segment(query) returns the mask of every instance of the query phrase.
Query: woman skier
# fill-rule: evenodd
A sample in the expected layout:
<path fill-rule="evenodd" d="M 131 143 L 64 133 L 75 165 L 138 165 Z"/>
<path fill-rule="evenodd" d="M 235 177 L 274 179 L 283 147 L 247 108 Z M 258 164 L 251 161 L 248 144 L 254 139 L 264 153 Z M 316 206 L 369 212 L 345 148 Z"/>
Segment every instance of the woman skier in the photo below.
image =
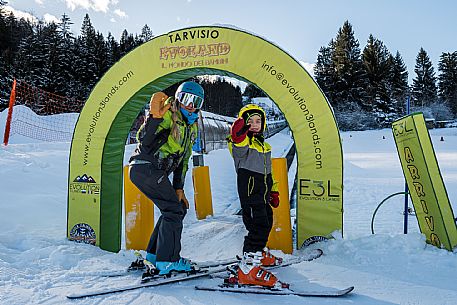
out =
<path fill-rule="evenodd" d="M 181 246 L 181 237 L 183 226 L 183 219 L 189 207 L 183 188 L 189 160 L 197 134 L 197 125 L 198 113 L 204 102 L 204 89 L 196 82 L 184 82 L 178 88 L 174 97 L 168 97 L 162 92 L 157 92 L 151 97 L 149 115 L 138 132 L 138 144 L 130 159 L 130 180 L 161 210 L 161 215 L 156 224 L 148 245 L 146 259 L 155 266 L 154 272 L 164 276 L 172 271 L 184 272 L 193 270 L 190 261 L 180 256 Z M 173 179 L 171 183 L 168 177 L 173 172 Z"/>

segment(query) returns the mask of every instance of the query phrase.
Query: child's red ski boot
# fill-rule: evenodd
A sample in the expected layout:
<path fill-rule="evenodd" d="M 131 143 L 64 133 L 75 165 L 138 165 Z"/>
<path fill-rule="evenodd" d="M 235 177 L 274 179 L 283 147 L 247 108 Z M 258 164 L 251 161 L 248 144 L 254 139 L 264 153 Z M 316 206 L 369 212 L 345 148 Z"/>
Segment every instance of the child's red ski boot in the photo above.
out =
<path fill-rule="evenodd" d="M 266 246 L 262 252 L 261 265 L 261 266 L 268 267 L 272 266 L 281 265 L 283 261 L 283 259 L 279 257 L 274 256 L 269 250 Z"/>
<path fill-rule="evenodd" d="M 232 286 L 258 286 L 269 289 L 274 288 L 288 288 L 289 284 L 281 283 L 274 274 L 269 271 L 262 268 L 261 266 L 262 252 L 259 251 L 254 253 L 252 252 L 244 253 L 243 258 L 238 265 L 233 268 L 229 269 L 231 273 L 230 277 L 225 281 L 226 285 Z"/>

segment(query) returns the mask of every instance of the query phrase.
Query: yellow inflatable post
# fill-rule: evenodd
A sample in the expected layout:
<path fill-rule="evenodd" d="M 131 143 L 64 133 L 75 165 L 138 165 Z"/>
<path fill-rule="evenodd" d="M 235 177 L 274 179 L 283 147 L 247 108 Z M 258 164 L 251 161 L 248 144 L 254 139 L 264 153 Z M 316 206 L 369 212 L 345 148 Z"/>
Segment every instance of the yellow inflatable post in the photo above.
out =
<path fill-rule="evenodd" d="M 124 193 L 125 215 L 125 231 L 126 249 L 142 250 L 146 250 L 151 234 L 154 228 L 154 203 L 144 195 L 131 181 L 129 177 L 129 167 L 124 165 Z"/>
<path fill-rule="evenodd" d="M 280 203 L 279 207 L 273 209 L 273 226 L 269 236 L 269 239 L 267 245 L 270 249 L 282 250 L 285 254 L 291 254 L 293 250 L 293 244 L 291 228 L 290 208 L 288 184 L 287 163 L 286 158 L 272 158 L 272 169 L 274 176 L 276 181 L 277 179 L 280 196 Z"/>
<path fill-rule="evenodd" d="M 198 166 L 193 168 L 192 174 L 194 189 L 194 197 L 195 207 L 197 219 L 201 220 L 213 215 L 212 198 L 211 191 L 209 173 L 209 166 Z"/>

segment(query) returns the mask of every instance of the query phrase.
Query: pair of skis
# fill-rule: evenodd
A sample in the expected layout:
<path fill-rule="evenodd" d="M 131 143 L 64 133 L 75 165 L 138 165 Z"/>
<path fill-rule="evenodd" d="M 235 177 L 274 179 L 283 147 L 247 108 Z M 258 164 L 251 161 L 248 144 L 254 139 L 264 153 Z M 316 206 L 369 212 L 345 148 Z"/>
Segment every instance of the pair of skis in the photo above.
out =
<path fill-rule="evenodd" d="M 146 266 L 143 265 L 142 267 L 130 267 L 126 269 L 114 270 L 105 270 L 90 272 L 78 272 L 72 273 L 76 276 L 86 276 L 109 277 L 121 277 L 131 275 L 139 275 L 137 274 L 146 270 Z M 193 263 L 194 266 L 200 269 L 220 266 L 222 265 L 226 266 L 239 262 L 236 258 L 232 259 L 229 259 L 216 261 L 194 262 Z M 140 253 L 135 253 L 139 258 L 143 259 Z"/>
<path fill-rule="evenodd" d="M 77 299 L 87 297 L 103 295 L 119 292 L 127 291 L 131 290 L 162 285 L 193 279 L 204 277 L 216 273 L 222 272 L 226 270 L 227 266 L 225 265 L 214 267 L 210 267 L 202 269 L 193 274 L 179 273 L 170 277 L 161 277 L 157 276 L 157 278 L 144 283 L 137 283 L 133 284 L 114 287 L 105 287 L 98 290 L 84 291 L 67 295 L 67 298 L 72 299 Z"/>
<path fill-rule="evenodd" d="M 196 266 L 194 271 L 186 273 L 179 273 L 175 274 L 170 277 L 158 276 L 151 279 L 147 282 L 113 287 L 106 287 L 97 290 L 83 291 L 66 295 L 70 299 L 77 299 L 87 297 L 97 296 L 137 289 L 162 285 L 184 281 L 199 278 L 216 275 L 227 270 L 227 267 L 237 262 L 239 260 L 228 260 L 224 261 L 202 263 Z M 316 291 L 305 291 L 301 292 L 288 289 L 275 289 L 277 290 L 249 287 L 231 287 L 217 286 L 213 287 L 199 286 L 195 286 L 195 289 L 199 290 L 220 291 L 246 293 L 258 293 L 263 294 L 286 295 L 309 296 L 332 297 L 336 297 L 344 295 L 352 291 L 353 287 L 341 290 Z M 305 261 L 309 261 L 318 258 L 323 254 L 319 248 L 309 253 L 308 256 L 290 260 L 285 262 L 281 265 L 276 266 L 269 268 L 270 270 L 287 266 Z M 106 276 L 119 276 L 129 274 L 126 271 L 103 275 Z"/>
<path fill-rule="evenodd" d="M 278 295 L 293 295 L 305 297 L 341 297 L 353 291 L 354 287 L 352 286 L 345 289 L 336 289 L 321 291 L 298 291 L 287 288 L 270 288 L 254 286 L 246 286 L 234 284 L 234 285 L 221 284 L 216 286 L 204 286 L 198 285 L 194 288 L 198 290 L 227 292 L 234 293 L 250 293 L 255 294 Z M 279 268 L 285 267 L 306 261 L 310 261 L 320 257 L 324 254 L 321 249 L 316 249 L 309 253 L 307 257 L 300 257 L 289 260 L 283 263 L 282 264 L 264 268 L 270 271 Z M 218 274 L 214 274 L 213 277 L 219 277 Z"/>

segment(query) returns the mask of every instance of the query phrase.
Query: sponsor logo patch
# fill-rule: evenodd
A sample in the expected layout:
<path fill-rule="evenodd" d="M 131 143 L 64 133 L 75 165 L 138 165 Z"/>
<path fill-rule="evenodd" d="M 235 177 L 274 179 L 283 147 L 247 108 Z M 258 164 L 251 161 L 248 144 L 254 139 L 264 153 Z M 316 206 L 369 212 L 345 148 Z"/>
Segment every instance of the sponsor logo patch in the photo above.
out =
<path fill-rule="evenodd" d="M 99 195 L 100 193 L 100 184 L 96 183 L 95 179 L 91 176 L 86 175 L 88 174 L 83 174 L 82 176 L 78 176 L 69 184 L 69 188 L 71 193 L 78 193 L 92 195 Z"/>
<path fill-rule="evenodd" d="M 312 236 L 304 241 L 302 245 L 302 248 L 310 245 L 317 242 L 326 241 L 329 239 L 323 236 Z"/>
<path fill-rule="evenodd" d="M 76 242 L 89 244 L 94 245 L 96 244 L 96 236 L 95 232 L 91 226 L 85 223 L 79 223 L 74 226 L 71 230 L 69 235 L 70 235 L 69 239 Z"/>

